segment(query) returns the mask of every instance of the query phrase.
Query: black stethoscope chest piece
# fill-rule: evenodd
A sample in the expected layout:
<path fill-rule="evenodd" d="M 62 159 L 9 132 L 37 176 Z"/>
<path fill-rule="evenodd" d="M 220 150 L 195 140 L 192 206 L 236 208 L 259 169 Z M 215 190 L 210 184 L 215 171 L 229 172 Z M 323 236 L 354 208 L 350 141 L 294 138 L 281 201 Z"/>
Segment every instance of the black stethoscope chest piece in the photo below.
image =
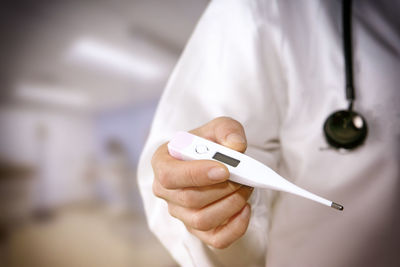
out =
<path fill-rule="evenodd" d="M 367 134 L 368 130 L 366 122 L 364 118 L 359 114 L 353 111 L 349 110 L 340 110 L 331 114 L 327 119 L 324 124 L 324 131 L 327 142 L 332 146 L 336 148 L 353 149 L 360 145 L 365 141 Z"/>
<path fill-rule="evenodd" d="M 349 108 L 346 110 L 340 110 L 333 113 L 326 119 L 323 128 L 327 142 L 334 148 L 353 149 L 364 143 L 367 136 L 368 130 L 366 121 L 362 116 L 353 110 L 353 104 L 355 97 L 353 82 L 352 62 L 351 27 L 351 0 L 343 0 L 342 5 L 343 3 L 343 33 L 344 55 L 345 64 L 346 86 L 346 97 L 349 102 Z"/>

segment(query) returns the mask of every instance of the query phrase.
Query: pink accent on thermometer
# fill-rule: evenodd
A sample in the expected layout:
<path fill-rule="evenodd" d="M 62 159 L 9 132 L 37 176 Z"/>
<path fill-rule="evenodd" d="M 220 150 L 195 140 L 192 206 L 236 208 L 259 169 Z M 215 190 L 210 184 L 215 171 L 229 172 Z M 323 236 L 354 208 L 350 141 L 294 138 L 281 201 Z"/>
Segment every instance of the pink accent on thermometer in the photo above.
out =
<path fill-rule="evenodd" d="M 343 206 L 314 194 L 299 187 L 285 179 L 268 167 L 260 162 L 244 154 L 228 148 L 208 140 L 186 132 L 177 132 L 168 144 L 168 151 L 172 157 L 182 160 L 215 160 L 224 164 L 228 169 L 230 173 L 230 180 L 242 184 L 253 187 L 265 188 L 287 192 L 318 202 L 324 205 L 329 206 L 338 210 L 343 210 Z"/>
<path fill-rule="evenodd" d="M 194 139 L 194 135 L 188 134 L 185 132 L 177 132 L 172 140 L 169 142 L 168 147 L 170 147 L 174 149 L 169 149 L 169 152 L 171 156 L 177 159 L 183 160 L 183 158 L 180 152 L 181 151 L 187 147 L 191 145 Z"/>

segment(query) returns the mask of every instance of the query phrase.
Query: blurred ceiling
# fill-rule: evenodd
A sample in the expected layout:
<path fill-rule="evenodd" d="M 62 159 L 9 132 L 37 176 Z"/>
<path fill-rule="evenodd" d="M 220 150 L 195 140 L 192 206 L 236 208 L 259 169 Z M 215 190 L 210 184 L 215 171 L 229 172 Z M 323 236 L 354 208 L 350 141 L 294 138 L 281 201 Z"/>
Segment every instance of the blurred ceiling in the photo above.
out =
<path fill-rule="evenodd" d="M 7 91 L 8 99 L 24 99 L 38 88 L 46 94 L 47 89 L 53 93 L 62 92 L 61 102 L 66 99 L 68 94 L 82 105 L 89 105 L 97 111 L 123 105 L 130 105 L 159 97 L 172 68 L 195 26 L 208 1 L 202 0 L 97 0 L 50 1 L 36 0 L 27 1 L 9 0 L 4 2 L 0 12 L 0 32 L 1 36 L 0 51 L 0 83 L 3 94 Z"/>

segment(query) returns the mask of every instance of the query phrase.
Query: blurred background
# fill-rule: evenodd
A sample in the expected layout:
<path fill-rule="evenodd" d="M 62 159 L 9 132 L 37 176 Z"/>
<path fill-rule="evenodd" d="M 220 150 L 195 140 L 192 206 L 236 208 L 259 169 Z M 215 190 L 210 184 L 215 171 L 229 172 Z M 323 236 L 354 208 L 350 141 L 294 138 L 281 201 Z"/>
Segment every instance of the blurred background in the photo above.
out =
<path fill-rule="evenodd" d="M 135 177 L 138 159 L 146 138 L 157 103 L 170 73 L 208 1 L 204 0 L 27 0 L 2 0 L 0 9 L 0 266 L 13 267 L 50 267 L 154 266 L 171 267 L 177 265 L 148 229 Z"/>

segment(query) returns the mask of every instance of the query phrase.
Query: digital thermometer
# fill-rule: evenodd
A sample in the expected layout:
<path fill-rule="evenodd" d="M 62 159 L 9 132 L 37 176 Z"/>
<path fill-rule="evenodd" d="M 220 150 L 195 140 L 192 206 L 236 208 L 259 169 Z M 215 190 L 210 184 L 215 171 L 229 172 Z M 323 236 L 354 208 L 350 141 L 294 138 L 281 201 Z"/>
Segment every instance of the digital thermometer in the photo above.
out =
<path fill-rule="evenodd" d="M 285 179 L 268 167 L 260 162 L 244 154 L 192 134 L 185 132 L 177 132 L 168 144 L 168 150 L 170 155 L 176 159 L 185 160 L 215 160 L 224 164 L 228 169 L 230 173 L 230 180 L 241 184 L 253 187 L 273 189 L 290 193 L 312 200 L 339 210 L 343 210 L 343 206 L 334 202 L 328 200 L 314 194 L 299 187 Z"/>

